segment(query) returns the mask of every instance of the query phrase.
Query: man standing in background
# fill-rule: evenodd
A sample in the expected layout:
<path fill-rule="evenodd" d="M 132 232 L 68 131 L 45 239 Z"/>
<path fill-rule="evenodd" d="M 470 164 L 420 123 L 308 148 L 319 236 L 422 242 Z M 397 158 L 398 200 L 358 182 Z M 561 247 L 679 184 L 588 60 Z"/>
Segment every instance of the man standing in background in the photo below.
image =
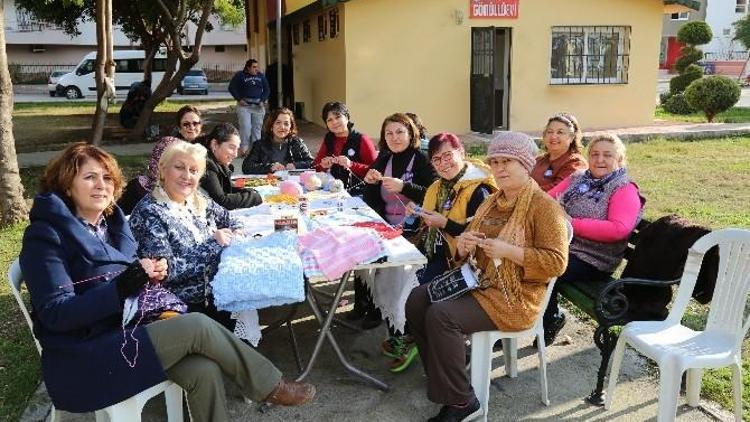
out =
<path fill-rule="evenodd" d="M 245 64 L 244 69 L 236 73 L 229 83 L 228 90 L 237 102 L 236 110 L 239 126 L 241 142 L 239 156 L 245 156 L 254 142 L 260 139 L 266 103 L 270 94 L 269 84 L 264 74 L 260 72 L 257 60 L 249 59 Z"/>

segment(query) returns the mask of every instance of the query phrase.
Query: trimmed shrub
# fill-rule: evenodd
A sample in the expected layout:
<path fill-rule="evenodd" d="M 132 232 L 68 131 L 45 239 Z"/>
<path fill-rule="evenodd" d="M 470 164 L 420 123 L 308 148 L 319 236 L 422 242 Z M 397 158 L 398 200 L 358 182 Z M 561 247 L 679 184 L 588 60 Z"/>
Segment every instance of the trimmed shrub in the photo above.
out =
<path fill-rule="evenodd" d="M 667 91 L 668 92 L 664 92 L 659 95 L 660 102 L 658 103 L 663 106 L 664 106 L 667 102 L 672 96 L 671 92 Z"/>
<path fill-rule="evenodd" d="M 668 112 L 674 114 L 685 115 L 693 113 L 696 111 L 686 100 L 684 93 L 679 93 L 674 95 L 673 95 L 663 104 L 663 108 Z"/>
<path fill-rule="evenodd" d="M 688 103 L 691 107 L 704 113 L 708 121 L 712 122 L 715 115 L 732 107 L 738 102 L 741 93 L 741 89 L 736 81 L 728 77 L 719 75 L 714 75 L 697 80 L 690 84 L 685 91 L 684 95 Z"/>
<path fill-rule="evenodd" d="M 674 66 L 677 71 L 682 74 L 690 65 L 695 63 L 703 59 L 703 52 L 695 47 L 689 46 L 681 48 L 681 52 L 679 57 L 676 61 Z"/>
<path fill-rule="evenodd" d="M 692 64 L 687 67 L 683 73 L 677 76 L 673 77 L 670 81 L 670 92 L 673 94 L 681 93 L 694 81 L 701 78 L 703 75 L 703 70 L 699 65 Z"/>
<path fill-rule="evenodd" d="M 677 35 L 678 40 L 684 44 L 695 45 L 708 44 L 712 39 L 713 35 L 710 27 L 705 21 L 695 21 L 687 23 L 680 28 Z"/>

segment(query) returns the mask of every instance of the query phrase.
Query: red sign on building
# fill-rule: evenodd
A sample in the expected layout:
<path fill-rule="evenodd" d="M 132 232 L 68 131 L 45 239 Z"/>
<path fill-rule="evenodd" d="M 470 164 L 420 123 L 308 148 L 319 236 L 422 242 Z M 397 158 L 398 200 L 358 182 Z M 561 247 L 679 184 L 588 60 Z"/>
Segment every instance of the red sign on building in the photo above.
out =
<path fill-rule="evenodd" d="M 519 0 L 470 0 L 470 18 L 517 18 L 518 14 Z"/>

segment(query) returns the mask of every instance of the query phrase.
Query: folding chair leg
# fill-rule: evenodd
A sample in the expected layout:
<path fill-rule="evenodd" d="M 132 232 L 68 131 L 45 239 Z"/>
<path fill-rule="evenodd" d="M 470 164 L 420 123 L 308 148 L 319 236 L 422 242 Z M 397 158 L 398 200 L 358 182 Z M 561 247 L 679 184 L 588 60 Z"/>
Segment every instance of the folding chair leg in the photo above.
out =
<path fill-rule="evenodd" d="M 298 373 L 302 373 L 303 369 L 303 364 L 299 352 L 298 345 L 296 337 L 291 320 L 287 320 L 285 324 L 287 327 L 292 348 L 298 370 Z"/>
<path fill-rule="evenodd" d="M 492 356 L 491 334 L 487 332 L 472 333 L 471 340 L 471 383 L 478 400 L 481 406 L 481 414 L 484 421 L 487 420 L 491 370 Z"/>
<path fill-rule="evenodd" d="M 743 416 L 743 402 L 742 398 L 743 390 L 742 369 L 741 364 L 737 363 L 731 365 L 732 375 L 734 405 L 735 421 L 741 421 Z"/>
<path fill-rule="evenodd" d="M 701 387 L 702 375 L 702 369 L 698 368 L 688 369 L 687 371 L 686 392 L 687 404 L 692 407 L 697 407 L 699 403 Z"/>
<path fill-rule="evenodd" d="M 615 388 L 619 375 L 620 369 L 624 354 L 625 344 L 626 342 L 624 337 L 620 336 L 617 342 L 615 349 L 613 353 L 608 385 L 604 406 L 606 410 L 610 410 L 613 399 Z"/>
<path fill-rule="evenodd" d="M 517 365 L 517 338 L 503 338 L 502 340 L 504 361 L 505 361 L 505 370 L 507 375 L 511 378 L 515 378 L 518 376 Z M 494 345 L 490 345 L 491 348 Z"/>

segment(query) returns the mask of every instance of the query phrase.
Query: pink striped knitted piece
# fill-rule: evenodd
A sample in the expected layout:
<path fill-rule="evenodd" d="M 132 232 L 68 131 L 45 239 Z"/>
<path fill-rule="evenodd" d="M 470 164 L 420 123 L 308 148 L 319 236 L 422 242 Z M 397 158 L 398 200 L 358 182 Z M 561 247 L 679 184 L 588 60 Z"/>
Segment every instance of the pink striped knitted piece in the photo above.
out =
<path fill-rule="evenodd" d="M 299 237 L 299 245 L 313 254 L 322 273 L 330 280 L 334 280 L 340 277 L 347 271 L 352 269 L 357 265 L 363 262 L 367 262 L 383 254 L 382 244 L 374 230 L 341 226 L 319 228 L 314 231 Z"/>

